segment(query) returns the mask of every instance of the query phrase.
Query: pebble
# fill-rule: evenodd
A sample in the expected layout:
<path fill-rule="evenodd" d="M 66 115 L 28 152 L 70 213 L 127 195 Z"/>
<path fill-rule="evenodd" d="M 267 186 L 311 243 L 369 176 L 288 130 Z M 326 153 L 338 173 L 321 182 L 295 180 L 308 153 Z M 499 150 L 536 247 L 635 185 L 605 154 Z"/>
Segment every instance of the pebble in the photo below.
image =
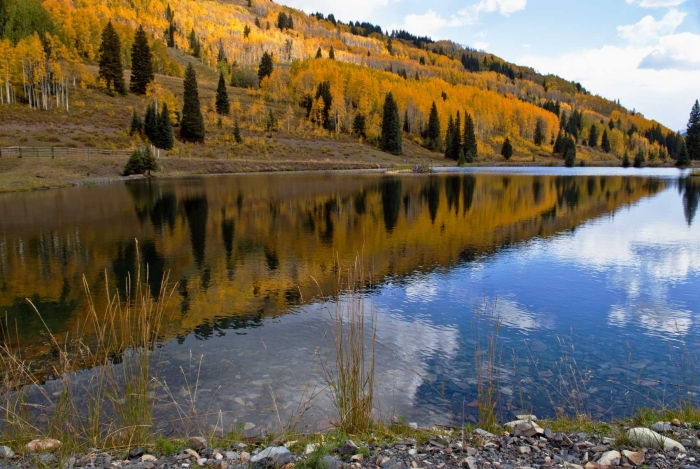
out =
<path fill-rule="evenodd" d="M 4 458 L 9 459 L 14 458 L 15 454 L 12 450 L 12 449 L 7 446 L 0 446 L 0 458 Z"/>
<path fill-rule="evenodd" d="M 191 437 L 189 440 L 189 444 L 190 448 L 198 452 L 200 452 L 208 448 L 208 444 L 206 439 L 202 437 Z"/>
<path fill-rule="evenodd" d="M 600 458 L 596 462 L 602 466 L 616 466 L 620 464 L 621 456 L 620 452 L 615 450 L 611 450 L 613 451 L 608 451 L 602 454 Z"/>

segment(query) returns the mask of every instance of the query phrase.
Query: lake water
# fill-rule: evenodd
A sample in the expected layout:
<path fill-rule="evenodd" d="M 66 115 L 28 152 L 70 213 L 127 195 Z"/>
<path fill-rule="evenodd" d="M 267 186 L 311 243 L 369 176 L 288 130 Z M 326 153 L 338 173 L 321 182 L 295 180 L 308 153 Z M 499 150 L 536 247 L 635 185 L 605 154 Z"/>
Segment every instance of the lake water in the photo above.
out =
<path fill-rule="evenodd" d="M 16 328 L 22 353 L 39 367 L 52 359 L 44 326 L 24 298 L 32 299 L 53 333 L 62 338 L 87 318 L 83 274 L 98 304 L 104 301 L 104 277 L 124 295 L 128 274 L 136 271 L 136 238 L 142 265 L 148 265 L 150 287 L 155 295 L 166 272 L 176 292 L 170 301 L 158 372 L 177 398 L 187 399 L 187 385 L 198 381 L 197 409 L 210 425 L 221 419 L 226 427 L 247 423 L 251 433 L 278 428 L 278 416 L 291 417 L 309 396 L 315 396 L 302 421 L 310 428 L 327 426 L 334 414 L 319 381 L 319 364 L 326 350 L 327 307 L 324 296 L 335 293 L 339 264 L 347 267 L 360 252 L 373 281 L 365 300 L 377 316 L 377 403 L 382 416 L 403 416 L 420 424 L 459 424 L 477 419 L 476 347 L 488 336 L 488 320 L 477 321 L 480 310 L 492 311 L 501 321 L 497 364 L 499 411 L 502 421 L 523 409 L 541 416 L 584 410 L 601 419 L 629 415 L 638 406 L 669 404 L 695 393 L 700 307 L 700 221 L 696 219 L 700 197 L 700 180 L 677 170 L 570 169 L 543 168 L 454 171 L 436 175 L 394 176 L 348 173 L 271 174 L 134 181 L 105 185 L 0 196 L 0 310 Z M 173 429 L 174 402 L 160 394 L 155 413 L 161 430 Z"/>

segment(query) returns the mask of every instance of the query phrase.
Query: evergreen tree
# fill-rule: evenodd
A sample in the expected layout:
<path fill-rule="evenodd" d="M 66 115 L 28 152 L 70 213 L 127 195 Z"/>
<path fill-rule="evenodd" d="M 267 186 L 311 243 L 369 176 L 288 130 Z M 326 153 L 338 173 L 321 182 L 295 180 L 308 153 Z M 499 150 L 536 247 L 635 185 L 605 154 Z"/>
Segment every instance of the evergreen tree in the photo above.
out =
<path fill-rule="evenodd" d="M 189 63 L 185 72 L 184 83 L 184 93 L 180 127 L 180 135 L 183 140 L 193 142 L 204 142 L 205 130 L 199 99 L 196 73 L 192 65 Z"/>
<path fill-rule="evenodd" d="M 335 53 L 332 44 L 329 50 L 329 59 L 334 60 L 335 58 Z"/>
<path fill-rule="evenodd" d="M 634 159 L 634 160 L 633 164 L 635 168 L 641 168 L 645 162 L 646 160 L 645 155 L 643 149 L 640 148 Z"/>
<path fill-rule="evenodd" d="M 278 14 L 277 27 L 281 30 L 283 30 L 287 28 L 287 15 L 283 12 L 282 11 Z"/>
<path fill-rule="evenodd" d="M 258 17 L 256 17 L 254 23 L 257 28 L 262 29 L 262 27 L 261 25 Z"/>
<path fill-rule="evenodd" d="M 453 153 L 454 133 L 454 120 L 451 114 L 448 120 L 448 124 L 445 137 L 445 158 L 452 158 Z"/>
<path fill-rule="evenodd" d="M 686 148 L 691 160 L 700 160 L 700 103 L 697 99 L 691 111 L 691 112 L 687 127 L 686 142 Z"/>
<path fill-rule="evenodd" d="M 676 161 L 676 166 L 682 167 L 690 165 L 691 163 L 690 157 L 685 140 L 682 140 L 678 151 L 678 155 Z"/>
<path fill-rule="evenodd" d="M 335 129 L 334 121 L 330 117 L 330 111 L 332 106 L 333 100 L 329 81 L 323 81 L 317 86 L 317 90 L 315 98 L 317 100 L 322 97 L 324 105 L 322 112 L 322 122 L 319 123 L 327 130 L 332 131 Z"/>
<path fill-rule="evenodd" d="M 471 163 L 476 156 L 478 152 L 478 144 L 477 139 L 475 133 L 475 127 L 474 122 L 470 114 L 465 111 L 465 115 L 464 136 L 463 134 L 464 141 L 465 155 L 467 162 Z M 469 161 L 469 157 L 471 154 L 471 161 Z"/>
<path fill-rule="evenodd" d="M 592 148 L 596 148 L 597 146 L 598 134 L 597 128 L 595 125 L 591 125 L 591 127 L 589 135 L 588 146 Z"/>
<path fill-rule="evenodd" d="M 174 143 L 173 127 L 170 118 L 170 114 L 167 103 L 163 103 L 162 110 L 159 119 L 159 124 L 158 128 L 159 134 L 159 141 L 153 144 L 157 147 L 164 150 L 172 150 Z"/>
<path fill-rule="evenodd" d="M 129 159 L 125 165 L 123 171 L 123 176 L 128 176 L 136 174 L 143 174 L 144 170 L 144 161 L 143 154 L 141 149 L 136 149 L 131 155 Z"/>
<path fill-rule="evenodd" d="M 576 144 L 575 140 L 571 137 L 569 136 L 564 140 L 563 151 L 565 159 L 566 160 L 567 155 L 570 151 L 573 154 L 574 162 L 576 158 Z"/>
<path fill-rule="evenodd" d="M 436 105 L 434 101 L 433 101 L 429 117 L 427 133 L 426 142 L 428 148 L 433 151 L 437 151 L 440 147 L 441 130 L 439 117 Z"/>
<path fill-rule="evenodd" d="M 608 123 L 608 127 L 611 131 L 615 129 L 615 125 L 612 119 L 610 119 Z"/>
<path fill-rule="evenodd" d="M 458 161 L 458 166 L 460 166 L 461 167 L 466 165 L 466 157 L 464 152 L 464 148 L 462 148 L 460 152 L 459 158 Z"/>
<path fill-rule="evenodd" d="M 233 133 L 234 139 L 236 143 L 240 143 L 242 142 L 242 138 L 239 125 L 238 119 L 235 119 L 234 124 Z"/>
<path fill-rule="evenodd" d="M 512 157 L 514 152 L 513 149 L 512 145 L 508 137 L 506 137 L 502 147 L 501 154 L 506 160 L 507 161 Z"/>
<path fill-rule="evenodd" d="M 534 142 L 537 146 L 541 146 L 545 141 L 545 138 L 543 130 L 543 123 L 541 119 L 538 119 L 537 122 L 534 134 L 534 139 L 533 137 Z"/>
<path fill-rule="evenodd" d="M 147 108 L 144 119 L 144 133 L 148 140 L 152 142 L 157 139 L 158 129 L 158 117 L 156 108 L 154 103 L 150 103 Z"/>
<path fill-rule="evenodd" d="M 457 115 L 455 120 L 453 129 L 451 150 L 452 152 L 450 158 L 457 161 L 462 150 L 461 120 L 460 113 L 461 112 L 457 111 Z"/>
<path fill-rule="evenodd" d="M 357 113 L 354 118 L 352 126 L 353 132 L 358 136 L 366 139 L 366 119 L 365 115 L 361 113 Z"/>
<path fill-rule="evenodd" d="M 316 53 L 316 54 L 315 58 L 318 59 L 322 58 L 322 52 L 321 47 L 319 47 Z"/>
<path fill-rule="evenodd" d="M 382 130 L 380 144 L 381 142 L 381 149 L 389 153 L 397 155 L 402 154 L 402 140 L 401 125 L 398 107 L 390 91 L 386 96 L 383 111 Z"/>
<path fill-rule="evenodd" d="M 465 161 L 470 164 L 474 162 L 475 158 L 473 152 L 472 154 L 471 150 L 467 150 L 465 154 Z"/>
<path fill-rule="evenodd" d="M 149 84 L 154 81 L 154 76 L 152 60 L 152 56 L 145 31 L 141 25 L 135 35 L 134 41 L 131 52 L 132 64 L 130 87 L 130 91 L 135 94 L 144 95 Z"/>
<path fill-rule="evenodd" d="M 219 81 L 216 93 L 216 112 L 221 116 L 225 115 L 229 115 L 230 111 L 230 105 L 224 76 L 223 71 L 220 71 Z"/>
<path fill-rule="evenodd" d="M 258 76 L 261 83 L 265 77 L 269 77 L 272 73 L 274 69 L 273 62 L 273 54 L 266 52 L 264 52 L 259 65 L 258 72 Z"/>
<path fill-rule="evenodd" d="M 276 131 L 277 129 L 277 121 L 275 117 L 272 109 L 270 109 L 269 112 L 268 117 L 266 121 L 266 130 L 269 132 Z"/>
<path fill-rule="evenodd" d="M 565 165 L 568 167 L 572 167 L 575 165 L 576 157 L 575 149 L 574 149 L 570 147 L 566 150 L 565 157 Z"/>
<path fill-rule="evenodd" d="M 611 145 L 609 139 L 607 129 L 605 129 L 603 135 L 602 140 L 601 147 L 605 153 L 609 153 L 611 149 Z"/>
<path fill-rule="evenodd" d="M 251 31 L 249 26 L 247 24 L 244 26 L 243 35 L 244 33 L 244 38 L 248 38 L 250 34 Z"/>
<path fill-rule="evenodd" d="M 127 91 L 123 75 L 123 65 L 121 59 L 121 42 L 110 20 L 102 31 L 102 40 L 99 52 L 99 77 L 104 80 L 107 90 L 112 91 L 112 89 L 119 94 L 125 95 Z"/>
<path fill-rule="evenodd" d="M 553 154 L 563 154 L 564 152 L 564 133 L 562 129 L 560 129 L 555 142 L 553 149 Z"/>
<path fill-rule="evenodd" d="M 149 148 L 142 149 L 142 168 L 146 176 L 150 177 L 152 171 L 158 171 L 158 165 L 154 155 Z"/>
<path fill-rule="evenodd" d="M 139 136 L 143 133 L 144 125 L 143 121 L 138 113 L 134 110 L 132 115 L 132 119 L 130 125 L 129 132 L 130 136 L 139 135 Z"/>
<path fill-rule="evenodd" d="M 193 28 L 188 36 L 188 40 L 190 49 L 192 55 L 197 58 L 201 58 L 201 45 L 197 37 Z"/>
<path fill-rule="evenodd" d="M 629 155 L 626 149 L 622 160 L 622 166 L 623 168 L 627 168 L 631 166 Z"/>
<path fill-rule="evenodd" d="M 405 133 L 409 133 L 410 131 L 409 118 L 408 113 L 408 109 L 405 110 L 405 111 L 403 123 L 403 130 Z"/>

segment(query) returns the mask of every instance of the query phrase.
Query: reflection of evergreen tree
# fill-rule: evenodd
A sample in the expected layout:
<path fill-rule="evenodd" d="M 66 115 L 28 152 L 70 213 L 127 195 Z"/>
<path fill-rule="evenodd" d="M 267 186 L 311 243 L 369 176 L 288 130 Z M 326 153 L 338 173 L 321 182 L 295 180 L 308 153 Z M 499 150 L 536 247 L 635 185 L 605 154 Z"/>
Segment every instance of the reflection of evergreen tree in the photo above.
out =
<path fill-rule="evenodd" d="M 440 188 L 439 179 L 435 177 L 431 177 L 426 185 L 423 190 L 423 197 L 427 201 L 431 220 L 434 224 L 439 206 L 440 196 Z"/>
<path fill-rule="evenodd" d="M 366 194 L 363 190 L 354 197 L 354 207 L 357 215 L 363 215 L 366 211 Z"/>
<path fill-rule="evenodd" d="M 325 224 L 325 228 L 321 234 L 321 238 L 324 243 L 329 244 L 333 244 L 334 227 L 334 223 L 332 217 L 333 213 L 337 211 L 337 202 L 335 198 L 331 198 L 324 203 L 323 210 Z"/>
<path fill-rule="evenodd" d="M 533 181 L 532 192 L 533 190 L 533 197 L 534 201 L 536 204 L 540 202 L 542 193 L 542 185 L 541 181 L 539 177 L 535 177 Z"/>
<path fill-rule="evenodd" d="M 162 232 L 163 225 L 167 223 L 171 233 L 174 230 L 177 212 L 177 198 L 172 194 L 167 194 L 157 199 L 150 211 L 150 219 L 157 232 Z"/>
<path fill-rule="evenodd" d="M 389 179 L 383 179 L 380 185 L 380 190 L 382 202 L 382 208 L 385 226 L 387 232 L 392 233 L 398 221 L 401 206 L 402 186 L 401 180 L 397 178 L 393 178 Z"/>
<path fill-rule="evenodd" d="M 135 283 L 138 269 L 136 243 L 132 241 L 125 245 L 120 243 L 117 247 L 117 251 L 112 260 L 112 267 L 116 280 L 116 285 L 120 295 L 126 299 L 127 286 L 129 286 L 133 297 L 137 286 Z M 154 240 L 145 240 L 139 242 L 138 252 L 140 256 L 142 280 L 146 280 L 150 290 L 152 296 L 157 297 L 160 292 L 161 283 L 163 279 L 165 267 L 165 261 L 164 257 L 158 254 Z M 148 278 L 146 279 L 146 267 L 148 270 Z M 127 284 L 131 281 L 130 285 Z"/>
<path fill-rule="evenodd" d="M 694 180 L 698 178 L 685 178 L 680 180 L 680 184 L 683 188 L 683 203 L 684 213 L 689 227 L 691 226 L 697 213 L 700 202 L 700 182 Z"/>
<path fill-rule="evenodd" d="M 455 208 L 456 215 L 459 211 L 459 199 L 461 187 L 461 182 L 459 176 L 448 176 L 446 179 L 446 195 L 448 206 L 448 210 L 451 210 L 454 205 Z"/>
<path fill-rule="evenodd" d="M 147 268 L 148 274 L 147 282 L 151 292 L 151 296 L 155 298 L 159 295 L 165 268 L 165 261 L 164 257 L 158 254 L 154 240 L 147 240 L 139 243 L 139 251 L 143 267 Z M 136 266 L 131 274 L 132 274 L 132 278 L 135 278 L 136 270 Z M 145 278 L 144 274 L 141 278 Z"/>
<path fill-rule="evenodd" d="M 188 285 L 188 279 L 183 275 L 178 283 L 178 292 L 182 298 L 181 303 L 181 312 L 183 315 L 187 313 L 190 307 L 190 303 Z"/>
<path fill-rule="evenodd" d="M 268 269 L 272 272 L 276 271 L 279 267 L 279 259 L 275 250 L 265 245 L 264 253 Z"/>
<path fill-rule="evenodd" d="M 27 301 L 25 297 L 16 297 L 7 311 L 7 322 L 13 329 L 16 325 L 23 333 L 30 337 L 38 337 L 46 332 L 46 327 L 54 334 L 60 334 L 68 330 L 71 317 L 75 313 L 79 303 L 77 299 L 69 300 L 70 286 L 68 280 L 64 278 L 60 297 L 54 301 L 41 297 L 37 293 L 29 298 L 33 304 L 41 314 L 46 326 L 41 322 L 34 309 Z"/>
<path fill-rule="evenodd" d="M 183 206 L 188 224 L 189 228 L 193 255 L 198 268 L 202 267 L 205 258 L 206 236 L 206 229 L 208 214 L 208 202 L 206 196 L 194 197 L 183 202 Z"/>
<path fill-rule="evenodd" d="M 224 218 L 222 222 L 221 230 L 222 238 L 225 249 L 227 262 L 230 261 L 232 255 L 233 249 L 233 244 L 235 229 L 235 221 L 231 218 Z"/>
<path fill-rule="evenodd" d="M 466 214 L 470 209 L 472 205 L 476 184 L 476 178 L 471 175 L 465 175 L 462 180 L 463 214 Z"/>

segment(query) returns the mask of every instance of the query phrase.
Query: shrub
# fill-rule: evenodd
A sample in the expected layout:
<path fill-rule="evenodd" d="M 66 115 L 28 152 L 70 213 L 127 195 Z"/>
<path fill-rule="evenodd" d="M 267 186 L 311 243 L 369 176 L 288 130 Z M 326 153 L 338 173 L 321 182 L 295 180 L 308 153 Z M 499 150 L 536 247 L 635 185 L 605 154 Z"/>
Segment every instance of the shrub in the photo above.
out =
<path fill-rule="evenodd" d="M 133 152 L 126 164 L 123 171 L 123 175 L 128 176 L 138 174 L 143 174 L 150 175 L 150 171 L 158 171 L 158 166 L 155 157 L 148 147 L 143 149 L 138 149 Z"/>
<path fill-rule="evenodd" d="M 234 87 L 245 88 L 249 88 L 258 89 L 258 77 L 255 71 L 250 70 L 241 68 L 235 68 L 231 73 L 230 85 Z"/>

